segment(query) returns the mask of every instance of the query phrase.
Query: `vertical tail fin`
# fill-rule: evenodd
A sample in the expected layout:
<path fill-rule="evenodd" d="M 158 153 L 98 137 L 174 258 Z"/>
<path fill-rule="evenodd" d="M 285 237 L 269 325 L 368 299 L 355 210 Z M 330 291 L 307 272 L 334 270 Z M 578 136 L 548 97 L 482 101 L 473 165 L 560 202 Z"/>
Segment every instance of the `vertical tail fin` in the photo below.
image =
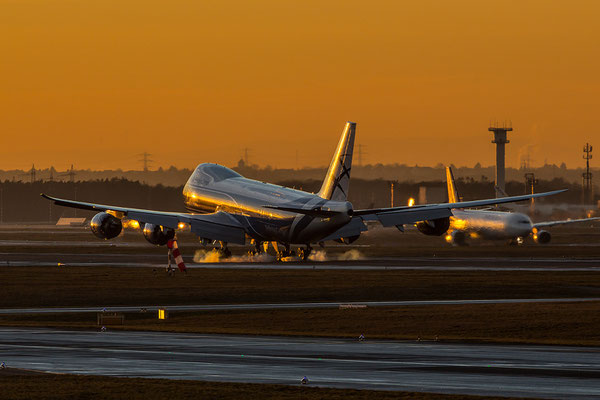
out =
<path fill-rule="evenodd" d="M 344 129 L 328 170 L 324 181 L 318 195 L 323 198 L 329 200 L 337 200 L 342 201 L 347 199 L 350 177 L 350 172 L 351 168 L 356 126 L 355 122 L 347 122 Z"/>
<path fill-rule="evenodd" d="M 499 186 L 495 186 L 496 198 L 509 197 L 507 193 L 501 188 Z"/>
<path fill-rule="evenodd" d="M 451 203 L 455 203 L 460 202 L 460 198 L 456 189 L 453 173 L 450 167 L 446 167 L 446 176 L 448 196 L 448 202 Z"/>

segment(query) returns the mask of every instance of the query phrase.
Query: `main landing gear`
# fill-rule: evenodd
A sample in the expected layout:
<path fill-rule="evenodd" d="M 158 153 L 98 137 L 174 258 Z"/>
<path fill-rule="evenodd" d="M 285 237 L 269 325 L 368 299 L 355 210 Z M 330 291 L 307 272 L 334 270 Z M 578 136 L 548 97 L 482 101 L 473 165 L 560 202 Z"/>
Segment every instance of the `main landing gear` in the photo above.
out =
<path fill-rule="evenodd" d="M 281 261 L 289 257 L 298 256 L 301 260 L 306 261 L 312 252 L 312 247 L 308 244 L 304 247 L 300 247 L 295 251 L 291 250 L 291 246 L 289 243 L 283 244 L 276 242 L 271 242 L 267 241 L 263 242 L 253 239 L 252 238 L 251 244 L 255 247 L 248 251 L 248 256 L 257 256 L 263 253 L 267 253 L 267 252 L 271 244 L 275 252 L 277 261 Z"/>
<path fill-rule="evenodd" d="M 250 243 L 254 245 L 254 249 L 248 251 L 248 255 L 251 256 L 256 256 L 267 251 L 269 243 L 270 242 L 263 242 L 253 239 L 252 239 Z"/>
<path fill-rule="evenodd" d="M 508 241 L 508 245 L 513 246 L 522 246 L 524 243 L 524 238 L 522 237 L 517 237 Z"/>
<path fill-rule="evenodd" d="M 232 253 L 231 252 L 228 248 L 227 245 L 228 243 L 224 241 L 218 241 L 205 238 L 201 238 L 200 240 L 200 244 L 205 247 L 210 245 L 211 244 L 215 246 L 216 246 L 218 243 L 219 247 L 215 247 L 211 250 L 209 251 L 213 252 L 217 252 L 218 258 L 227 258 L 231 257 Z"/>
<path fill-rule="evenodd" d="M 285 258 L 292 257 L 296 255 L 303 261 L 307 261 L 312 251 L 312 247 L 308 244 L 304 247 L 298 248 L 296 252 L 292 251 L 290 248 L 290 244 L 285 244 L 283 251 L 276 247 L 277 255 L 277 260 L 280 261 L 284 260 Z"/>
<path fill-rule="evenodd" d="M 289 243 L 285 243 L 283 248 L 282 249 L 278 242 L 273 242 L 273 246 L 276 252 L 276 255 L 277 261 L 282 261 L 286 258 L 294 256 L 296 254 L 290 249 L 290 245 Z"/>
<path fill-rule="evenodd" d="M 228 243 L 223 241 L 219 241 L 219 243 L 220 247 L 217 249 L 215 249 L 218 253 L 221 258 L 227 258 L 231 257 L 232 253 L 231 252 L 228 248 L 227 245 Z"/>

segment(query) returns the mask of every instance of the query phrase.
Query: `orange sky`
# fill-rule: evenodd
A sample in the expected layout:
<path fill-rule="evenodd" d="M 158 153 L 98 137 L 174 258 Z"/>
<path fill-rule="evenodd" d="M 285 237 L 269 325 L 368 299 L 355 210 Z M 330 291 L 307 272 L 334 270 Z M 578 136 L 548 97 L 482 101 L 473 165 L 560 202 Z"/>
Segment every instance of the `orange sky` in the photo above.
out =
<path fill-rule="evenodd" d="M 220 1 L 0 0 L 0 169 L 54 166 L 64 170 L 73 162 L 77 168 L 140 168 L 136 153 L 151 152 L 158 166 L 192 167 L 204 161 L 234 165 L 245 147 L 250 147 L 250 162 L 281 167 L 296 167 L 296 149 L 300 165 L 327 165 L 346 119 L 358 122 L 357 142 L 366 146 L 365 162 L 472 165 L 478 161 L 487 166 L 494 162 L 494 149 L 487 128 L 490 120 L 511 120 L 514 128 L 507 150 L 507 165 L 519 166 L 519 156 L 529 149 L 534 165 L 565 161 L 569 167 L 582 165 L 582 146 L 587 140 L 600 147 L 600 1 L 443 1 L 256 1 Z"/>

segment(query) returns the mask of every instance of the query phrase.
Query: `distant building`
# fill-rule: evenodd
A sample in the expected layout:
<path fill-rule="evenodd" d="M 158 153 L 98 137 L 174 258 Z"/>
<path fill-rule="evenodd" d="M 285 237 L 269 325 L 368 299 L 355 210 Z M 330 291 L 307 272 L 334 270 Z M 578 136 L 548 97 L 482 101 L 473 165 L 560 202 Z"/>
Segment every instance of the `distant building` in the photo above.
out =
<path fill-rule="evenodd" d="M 59 226 L 85 226 L 86 224 L 86 218 L 82 218 L 78 217 L 77 218 L 71 217 L 62 217 L 57 221 L 56 225 Z"/>

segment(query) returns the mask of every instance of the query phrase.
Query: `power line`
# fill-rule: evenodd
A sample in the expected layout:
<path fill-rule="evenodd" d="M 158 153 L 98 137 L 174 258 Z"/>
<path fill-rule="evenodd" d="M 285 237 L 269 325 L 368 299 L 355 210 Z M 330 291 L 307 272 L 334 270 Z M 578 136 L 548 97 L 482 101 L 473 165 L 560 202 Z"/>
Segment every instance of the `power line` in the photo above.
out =
<path fill-rule="evenodd" d="M 585 204 L 586 201 L 593 202 L 593 197 L 592 190 L 593 192 L 592 180 L 592 174 L 590 171 L 589 160 L 592 159 L 592 154 L 591 154 L 593 147 L 587 142 L 583 149 L 584 154 L 582 158 L 586 160 L 586 172 L 582 173 L 583 197 L 583 203 Z"/>
<path fill-rule="evenodd" d="M 243 151 L 243 159 L 246 166 L 249 166 L 249 154 L 251 151 L 251 149 L 247 147 L 246 147 L 242 149 Z"/>
<path fill-rule="evenodd" d="M 36 165 L 32 164 L 32 168 L 28 171 L 22 174 L 21 175 L 21 176 L 25 176 L 29 175 L 31 180 L 31 183 L 35 182 L 36 178 L 36 171 L 35 166 Z"/>
<path fill-rule="evenodd" d="M 359 166 L 363 166 L 363 157 L 367 154 L 363 149 L 367 147 L 367 146 L 362 144 L 358 144 L 358 148 L 357 161 Z"/>
<path fill-rule="evenodd" d="M 75 180 L 76 172 L 74 171 L 74 167 L 72 163 L 71 166 L 69 170 L 66 170 L 68 171 L 59 175 L 60 176 L 69 176 L 69 180 L 72 184 Z"/>
<path fill-rule="evenodd" d="M 155 161 L 152 159 L 151 158 L 152 154 L 145 152 L 137 155 L 143 157 L 137 161 L 139 161 L 143 163 L 143 170 L 144 172 L 148 172 L 149 168 L 149 165 Z"/>

